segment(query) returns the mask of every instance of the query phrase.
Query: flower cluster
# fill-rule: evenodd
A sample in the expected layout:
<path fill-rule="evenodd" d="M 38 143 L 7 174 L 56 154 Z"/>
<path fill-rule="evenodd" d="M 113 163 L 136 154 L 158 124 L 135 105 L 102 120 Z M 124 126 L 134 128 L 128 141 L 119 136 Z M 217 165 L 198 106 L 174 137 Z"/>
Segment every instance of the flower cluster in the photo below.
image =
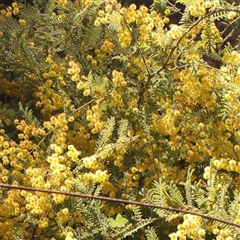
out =
<path fill-rule="evenodd" d="M 180 29 L 182 28 L 176 25 L 171 25 L 171 28 L 169 32 L 168 33 L 168 34 L 171 38 L 175 40 L 180 38 L 183 34 L 182 30 Z"/>
<path fill-rule="evenodd" d="M 93 182 L 98 183 L 102 183 L 104 184 L 108 182 L 109 177 L 106 171 L 103 171 L 99 169 L 94 173 L 93 172 L 87 173 L 86 172 L 83 176 L 84 179 L 86 184 L 88 185 L 92 183 Z"/>
<path fill-rule="evenodd" d="M 36 106 L 42 110 L 44 114 L 45 114 L 50 116 L 53 111 L 60 109 L 69 98 L 65 96 L 62 96 L 56 89 L 57 87 L 57 89 L 66 85 L 66 82 L 63 77 L 63 72 L 65 72 L 65 68 L 64 64 L 58 64 L 54 62 L 51 55 L 47 56 L 45 61 L 49 66 L 49 71 L 42 74 L 43 80 L 44 78 L 44 82 L 42 85 L 38 86 L 34 92 L 34 95 L 37 101 L 36 102 Z"/>
<path fill-rule="evenodd" d="M 65 8 L 68 2 L 68 0 L 55 0 L 55 2 Z"/>
<path fill-rule="evenodd" d="M 202 221 L 201 217 L 192 215 L 184 215 L 183 219 L 184 219 L 183 223 L 178 225 L 178 231 L 175 233 L 171 233 L 169 236 L 171 240 L 184 239 L 188 238 L 193 239 L 205 239 L 206 230 L 201 228 L 200 226 L 201 219 Z"/>
<path fill-rule="evenodd" d="M 127 83 L 126 82 L 123 76 L 123 73 L 121 72 L 117 72 L 119 71 L 114 70 L 112 73 L 113 78 L 112 79 L 113 82 L 116 87 L 122 87 L 126 86 Z"/>
<path fill-rule="evenodd" d="M 19 87 L 16 82 L 12 82 L 4 78 L 2 78 L 0 79 L 1 85 L 0 94 L 3 94 L 7 96 L 11 96 L 13 98 L 19 98 L 20 101 L 25 101 L 27 97 L 24 93 L 26 91 L 23 85 Z"/>
<path fill-rule="evenodd" d="M 206 0 L 202 0 L 198 1 L 193 3 L 195 4 L 190 5 L 187 10 L 188 10 L 190 14 L 194 17 L 197 17 L 206 15 L 208 9 L 211 8 L 216 8 L 220 6 L 220 2 L 219 0 L 209 1 L 211 0 L 204 1 Z"/>
<path fill-rule="evenodd" d="M 228 63 L 239 66 L 240 64 L 240 54 L 238 52 L 234 51 L 230 52 L 231 53 L 227 52 L 223 55 L 222 60 L 224 63 Z"/>
<path fill-rule="evenodd" d="M 73 145 L 69 145 L 68 148 L 69 151 L 67 153 L 68 157 L 69 157 L 73 160 L 71 161 L 76 161 L 74 162 L 78 161 L 78 158 L 81 153 L 82 152 L 77 151 Z"/>
<path fill-rule="evenodd" d="M 1 14 L 6 16 L 7 17 L 12 17 L 12 13 L 13 15 L 17 15 L 19 12 L 19 8 L 17 2 L 13 2 L 12 5 L 13 6 L 9 6 L 5 9 L 7 10 L 3 9 L 1 10 Z"/>
<path fill-rule="evenodd" d="M 204 41 L 207 48 L 207 46 L 212 48 L 212 50 L 216 49 L 216 45 L 223 42 L 223 38 L 222 38 L 220 33 L 218 29 L 215 24 L 216 23 L 211 23 L 205 26 L 204 27 L 201 34 L 201 37 Z"/>

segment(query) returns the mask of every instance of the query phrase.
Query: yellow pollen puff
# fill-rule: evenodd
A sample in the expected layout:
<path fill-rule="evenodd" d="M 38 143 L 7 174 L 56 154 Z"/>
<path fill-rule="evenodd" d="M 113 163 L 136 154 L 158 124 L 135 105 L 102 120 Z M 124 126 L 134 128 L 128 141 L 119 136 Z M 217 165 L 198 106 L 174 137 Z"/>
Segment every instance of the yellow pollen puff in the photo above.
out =
<path fill-rule="evenodd" d="M 13 2 L 12 5 L 13 8 L 15 8 L 19 5 L 15 2 Z"/>
<path fill-rule="evenodd" d="M 97 66 L 97 62 L 94 58 L 91 62 L 91 64 L 93 67 Z"/>
<path fill-rule="evenodd" d="M 101 18 L 99 17 L 95 20 L 94 25 L 96 26 L 100 26 L 101 24 Z"/>
<path fill-rule="evenodd" d="M 69 68 L 68 70 L 68 74 L 72 75 L 76 73 L 75 72 L 73 68 Z"/>
<path fill-rule="evenodd" d="M 108 176 L 106 172 L 107 171 L 97 170 L 95 174 L 96 179 L 95 180 L 99 182 L 103 182 L 102 183 L 107 181 L 108 180 Z"/>
<path fill-rule="evenodd" d="M 210 169 L 211 171 L 210 167 L 205 167 L 204 170 L 206 173 L 210 173 Z"/>
<path fill-rule="evenodd" d="M 63 210 L 62 208 L 62 213 L 66 215 L 66 214 L 70 213 L 69 212 L 68 208 L 64 208 Z"/>
<path fill-rule="evenodd" d="M 203 123 L 199 123 L 198 126 L 198 127 L 201 131 L 204 127 L 204 124 Z"/>
<path fill-rule="evenodd" d="M 135 173 L 139 170 L 135 167 L 132 167 L 131 169 L 132 173 Z"/>
<path fill-rule="evenodd" d="M 236 14 L 236 12 L 230 11 L 228 14 L 228 19 L 232 19 L 235 18 Z"/>
<path fill-rule="evenodd" d="M 125 15 L 127 13 L 127 9 L 124 7 L 120 9 L 120 13 L 123 15 Z"/>
<path fill-rule="evenodd" d="M 170 240 L 178 240 L 179 239 L 177 233 L 171 233 L 170 235 L 169 233 Z"/>
<path fill-rule="evenodd" d="M 6 17 L 12 17 L 12 12 L 11 11 L 7 11 L 6 13 Z"/>
<path fill-rule="evenodd" d="M 85 96 L 89 96 L 91 92 L 90 89 L 85 89 L 83 92 L 84 97 Z"/>
<path fill-rule="evenodd" d="M 96 158 L 93 156 L 89 157 L 87 157 L 83 159 L 83 163 L 86 168 L 94 168 L 92 169 L 96 168 L 97 165 Z"/>
<path fill-rule="evenodd" d="M 204 2 L 203 5 L 206 9 L 211 7 L 212 4 L 211 1 L 208 0 Z"/>
<path fill-rule="evenodd" d="M 92 56 L 91 55 L 87 55 L 86 59 L 89 61 L 93 60 L 92 59 Z"/>
<path fill-rule="evenodd" d="M 213 234 L 217 235 L 218 233 L 219 235 L 220 230 L 218 228 L 214 228 L 216 229 L 213 229 Z"/>
<path fill-rule="evenodd" d="M 75 151 L 76 150 L 74 146 L 73 145 L 69 145 L 68 148 L 69 151 Z"/>
<path fill-rule="evenodd" d="M 8 10 L 9 12 L 12 11 L 12 7 L 10 6 L 8 6 L 7 8 L 7 12 Z"/>
<path fill-rule="evenodd" d="M 26 25 L 26 21 L 23 19 L 19 19 L 19 22 L 21 26 L 22 26 Z"/>
<path fill-rule="evenodd" d="M 165 24 L 169 23 L 170 19 L 169 21 L 169 18 L 165 17 L 163 20 L 163 21 Z"/>
<path fill-rule="evenodd" d="M 17 15 L 19 12 L 19 8 L 14 8 L 12 12 L 13 12 L 14 15 Z"/>
<path fill-rule="evenodd" d="M 135 4 L 131 4 L 128 9 L 131 11 L 135 11 L 137 7 L 136 6 Z"/>
<path fill-rule="evenodd" d="M 219 7 L 220 5 L 220 4 L 219 0 L 214 0 L 213 3 L 214 8 L 215 7 Z"/>
<path fill-rule="evenodd" d="M 69 61 L 68 65 L 71 67 L 75 67 L 76 65 L 77 64 L 73 61 Z"/>
<path fill-rule="evenodd" d="M 74 117 L 72 116 L 71 115 L 68 119 L 69 122 L 73 122 L 74 121 Z"/>
<path fill-rule="evenodd" d="M 167 15 L 169 15 L 171 13 L 170 9 L 167 9 L 163 12 Z"/>
<path fill-rule="evenodd" d="M 78 85 L 75 87 L 79 90 L 80 90 L 84 89 L 85 85 L 84 82 L 80 81 L 76 84 Z"/>
<path fill-rule="evenodd" d="M 108 13 L 112 11 L 112 5 L 110 4 L 106 4 L 105 9 L 107 13 L 108 11 Z"/>
<path fill-rule="evenodd" d="M 214 201 L 214 197 L 213 196 L 209 196 L 208 199 L 209 201 L 213 202 Z"/>
<path fill-rule="evenodd" d="M 79 74 L 74 74 L 71 78 L 72 81 L 76 82 L 80 80 L 80 78 Z"/>
<path fill-rule="evenodd" d="M 214 159 L 213 165 L 217 168 L 219 168 L 221 164 L 220 165 L 220 161 L 216 159 L 215 161 Z"/>
<path fill-rule="evenodd" d="M 198 230 L 198 235 L 200 236 L 204 236 L 206 234 L 206 230 L 205 229 L 202 229 Z"/>
<path fill-rule="evenodd" d="M 101 18 L 102 17 L 105 15 L 105 12 L 102 10 L 99 10 L 98 14 Z"/>

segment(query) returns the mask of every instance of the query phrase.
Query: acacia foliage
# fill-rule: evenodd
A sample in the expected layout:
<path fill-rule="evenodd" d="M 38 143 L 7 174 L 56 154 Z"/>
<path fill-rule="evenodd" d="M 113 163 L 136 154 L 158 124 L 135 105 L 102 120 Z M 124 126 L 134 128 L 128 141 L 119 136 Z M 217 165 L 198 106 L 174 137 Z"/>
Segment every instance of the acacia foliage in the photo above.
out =
<path fill-rule="evenodd" d="M 226 1 L 211 0 L 201 1 L 176 1 L 187 6 L 178 24 L 170 24 L 171 16 L 179 10 L 167 1 L 156 0 L 150 10 L 144 6 L 130 5 L 127 9 L 114 0 L 82 0 L 74 1 L 41 1 L 41 12 L 38 4 L 29 5 L 22 2 L 15 2 L 0 13 L 0 67 L 1 71 L 0 90 L 2 95 L 0 113 L 1 120 L 0 139 L 0 179 L 2 183 L 40 188 L 106 196 L 146 202 L 188 210 L 230 222 L 220 224 L 215 221 L 198 216 L 156 209 L 142 209 L 138 206 L 82 199 L 62 195 L 23 191 L 12 189 L 1 189 L 0 210 L 0 235 L 2 239 L 125 239 L 132 237 L 140 239 L 239 239 L 240 211 L 239 207 L 240 189 L 240 143 L 239 114 L 240 56 L 237 38 L 234 46 L 227 43 L 230 36 L 224 34 L 229 25 L 233 30 L 239 26 L 239 6 L 231 5 Z M 217 69 L 204 59 L 213 59 L 221 63 Z M 226 24 L 226 28 L 219 30 L 215 24 L 220 21 Z"/>

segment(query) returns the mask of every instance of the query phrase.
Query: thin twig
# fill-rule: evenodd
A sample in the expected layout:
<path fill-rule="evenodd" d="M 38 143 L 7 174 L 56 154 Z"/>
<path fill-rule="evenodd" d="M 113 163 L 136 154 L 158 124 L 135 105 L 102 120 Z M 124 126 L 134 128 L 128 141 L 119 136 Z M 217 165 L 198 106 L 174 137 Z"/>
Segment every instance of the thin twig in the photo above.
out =
<path fill-rule="evenodd" d="M 96 196 L 78 193 L 69 192 L 53 190 L 49 190 L 37 188 L 22 186 L 13 185 L 7 184 L 0 184 L 0 187 L 5 188 L 15 189 L 19 190 L 32 191 L 42 192 L 50 194 L 59 194 L 63 195 L 76 197 L 89 199 L 93 199 L 103 201 L 109 201 L 117 203 L 121 203 L 125 204 L 134 205 L 145 207 L 149 207 L 161 209 L 165 210 L 170 211 L 186 214 L 194 215 L 214 221 L 220 222 L 229 225 L 240 228 L 240 225 L 232 222 L 214 217 L 199 213 L 181 209 L 176 208 L 172 207 L 158 205 L 141 202 L 136 201 L 132 201 L 118 198 L 113 198 L 101 196 Z"/>

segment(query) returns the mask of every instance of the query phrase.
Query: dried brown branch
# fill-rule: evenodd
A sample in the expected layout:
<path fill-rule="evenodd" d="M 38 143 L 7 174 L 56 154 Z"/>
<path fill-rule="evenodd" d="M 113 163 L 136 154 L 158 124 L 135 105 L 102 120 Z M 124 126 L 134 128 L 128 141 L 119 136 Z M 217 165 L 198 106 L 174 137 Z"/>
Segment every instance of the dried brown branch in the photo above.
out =
<path fill-rule="evenodd" d="M 179 213 L 188 214 L 199 216 L 203 218 L 222 223 L 236 227 L 240 228 L 240 225 L 232 222 L 203 214 L 195 212 L 182 209 L 175 208 L 167 206 L 164 206 L 146 203 L 142 202 L 126 200 L 125 199 L 113 198 L 101 196 L 97 196 L 89 195 L 78 193 L 69 192 L 53 190 L 49 190 L 37 188 L 22 186 L 13 185 L 7 184 L 0 184 L 0 187 L 3 188 L 13 189 L 29 191 L 34 191 L 47 193 L 52 194 L 61 194 L 63 195 L 76 197 L 89 199 L 93 199 L 103 201 L 109 201 L 117 203 L 121 203 L 129 205 L 135 205 L 143 207 L 156 208 Z"/>

